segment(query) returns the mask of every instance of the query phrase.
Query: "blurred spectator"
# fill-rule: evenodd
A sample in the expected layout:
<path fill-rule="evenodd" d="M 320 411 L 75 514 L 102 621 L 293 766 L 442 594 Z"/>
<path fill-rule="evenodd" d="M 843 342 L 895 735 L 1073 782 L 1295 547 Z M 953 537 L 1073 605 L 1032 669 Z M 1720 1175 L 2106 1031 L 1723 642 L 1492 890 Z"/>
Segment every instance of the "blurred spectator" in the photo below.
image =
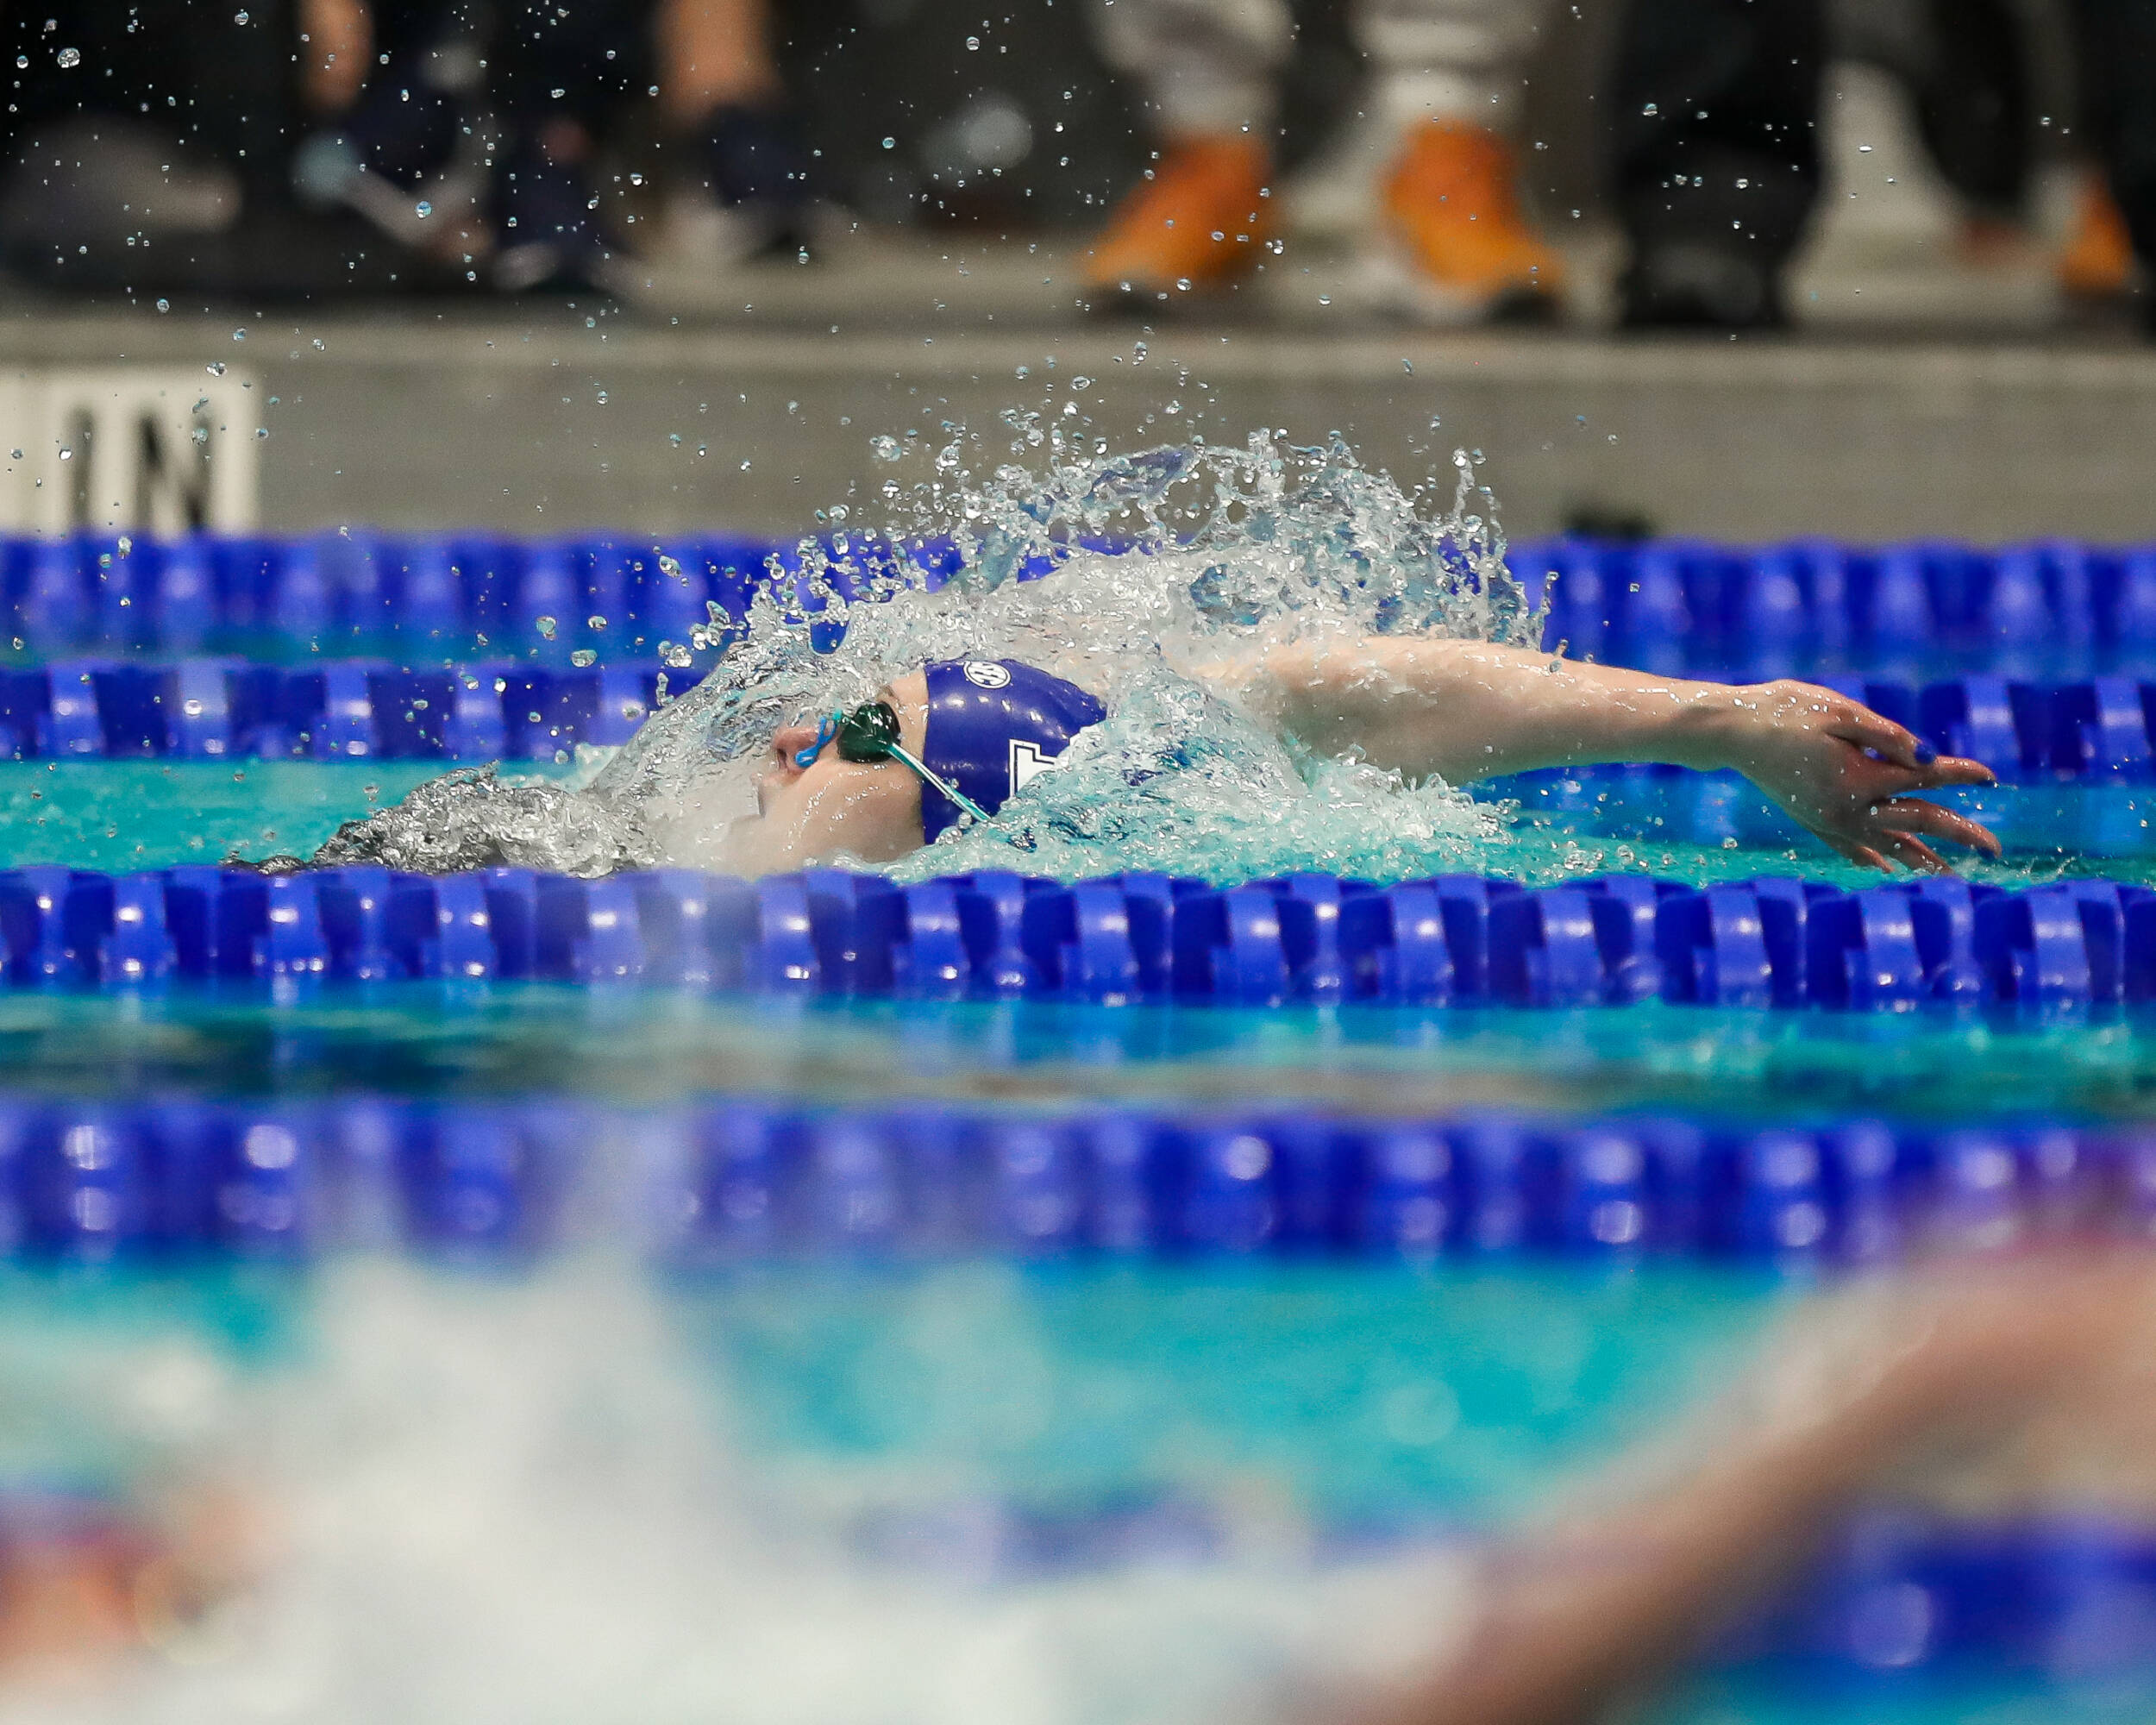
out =
<path fill-rule="evenodd" d="M 1395 143 L 1382 189 L 1381 231 L 1367 235 L 1357 296 L 1441 324 L 1552 310 L 1562 266 L 1521 210 L 1511 139 L 1524 59 L 1545 10 L 1544 0 L 1358 0 L 1356 32 L 1375 72 L 1370 102 Z M 1282 0 L 1120 0 L 1102 16 L 1109 59 L 1144 88 L 1164 142 L 1156 167 L 1114 213 L 1090 255 L 1084 281 L 1089 294 L 1150 299 L 1235 286 L 1258 266 L 1273 237 L 1271 147 L 1276 78 L 1293 47 L 1294 28 Z"/>
<path fill-rule="evenodd" d="M 1621 320 L 1626 327 L 1703 326 L 1739 329 L 1777 326 L 1784 320 L 1779 279 L 1811 213 L 1820 185 L 1819 92 L 1826 51 L 1826 19 L 1821 0 L 1630 0 L 1614 71 L 1614 185 L 1617 212 L 1632 251 L 1620 285 Z"/>
<path fill-rule="evenodd" d="M 1785 322 L 1780 281 L 1819 196 L 1821 74 L 1831 51 L 1886 66 L 1909 86 L 1923 141 L 1965 207 L 1965 243 L 1979 258 L 2024 222 L 2033 155 L 2023 19 L 2005 0 L 1933 0 L 1902 7 L 1851 7 L 1831 17 L 1824 0 L 1634 0 L 1626 9 L 1613 75 L 1613 185 L 1632 255 L 1620 285 L 1621 321 L 1627 328 L 1771 329 Z M 2131 198 L 2135 127 L 2147 129 L 2153 169 L 2156 169 L 2156 110 L 2149 83 L 2156 33 L 2153 0 L 2077 0 L 2085 124 L 2122 201 Z M 2129 242 L 2130 223 L 2093 172 L 2080 186 L 2072 229 L 2056 261 L 2061 287 L 2073 296 L 2121 292 L 2156 230 Z M 2156 194 L 2153 170 L 2141 196 Z"/>
<path fill-rule="evenodd" d="M 2156 256 L 2156 0 L 2074 0 L 2083 131 L 2102 164 L 2115 207 L 2107 212 L 2099 198 L 2084 201 L 2081 233 L 2067 253 L 2065 285 L 2085 292 L 2100 287 L 2108 261 L 2115 266 L 2122 235 L 2146 273 Z M 2156 331 L 2156 308 L 2144 299 L 2144 317 Z"/>
<path fill-rule="evenodd" d="M 339 79 L 328 51 L 310 64 L 310 85 L 336 114 L 335 128 L 303 149 L 297 172 L 316 197 L 348 203 L 399 239 L 510 292 L 598 281 L 611 254 L 592 170 L 605 141 L 655 97 L 662 143 L 685 180 L 708 191 L 729 216 L 732 253 L 801 252 L 805 248 L 806 155 L 795 141 L 769 48 L 761 0 L 521 0 L 484 11 L 473 0 L 313 0 L 327 38 L 373 47 L 363 90 Z"/>

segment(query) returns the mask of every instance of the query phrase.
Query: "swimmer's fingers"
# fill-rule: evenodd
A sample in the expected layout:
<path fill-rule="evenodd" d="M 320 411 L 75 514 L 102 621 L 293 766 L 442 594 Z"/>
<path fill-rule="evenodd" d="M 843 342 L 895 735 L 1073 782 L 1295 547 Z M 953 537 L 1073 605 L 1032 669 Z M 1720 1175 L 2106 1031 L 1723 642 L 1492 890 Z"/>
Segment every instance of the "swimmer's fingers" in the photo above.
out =
<path fill-rule="evenodd" d="M 1911 836 L 1921 834 L 1928 837 L 1945 840 L 1997 859 L 2002 850 L 1996 836 L 1980 824 L 1941 806 L 1919 799 L 1897 798 L 1876 805 L 1871 812 L 1872 820 L 1880 827 L 1896 834 Z"/>
<path fill-rule="evenodd" d="M 1823 844 L 1857 866 L 1890 874 L 1893 868 L 1878 850 L 1861 838 L 1847 835 L 1830 828 L 1806 822 L 1807 829 Z"/>
<path fill-rule="evenodd" d="M 1952 875 L 1955 872 L 1952 866 L 1924 841 L 1907 832 L 1891 831 L 1883 836 L 1886 852 L 1912 873 Z"/>
<path fill-rule="evenodd" d="M 1964 757 L 1942 756 L 1918 770 L 1913 788 L 1930 789 L 1966 786 L 1991 786 L 1997 784 L 1996 773 L 1982 762 Z"/>
<path fill-rule="evenodd" d="M 1860 748 L 1871 750 L 1884 759 L 1915 773 L 1929 768 L 1937 758 L 1935 751 L 1906 728 L 1852 701 L 1836 715 L 1827 727 L 1827 732 Z"/>

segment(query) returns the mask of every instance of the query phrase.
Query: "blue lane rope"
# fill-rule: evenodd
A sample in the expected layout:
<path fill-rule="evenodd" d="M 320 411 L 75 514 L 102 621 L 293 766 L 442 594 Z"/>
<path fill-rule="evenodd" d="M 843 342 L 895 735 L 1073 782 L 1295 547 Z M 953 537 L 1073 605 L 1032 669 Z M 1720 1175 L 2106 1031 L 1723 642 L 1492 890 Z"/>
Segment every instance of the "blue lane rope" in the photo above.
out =
<path fill-rule="evenodd" d="M 736 538 L 515 541 L 473 534 L 401 536 L 353 530 L 309 536 L 121 540 L 116 537 L 0 540 L 0 631 L 40 658 L 99 650 L 189 655 L 206 649 L 306 653 L 367 649 L 469 657 L 481 637 L 512 656 L 567 659 L 579 645 L 609 657 L 656 655 L 661 640 L 686 641 L 692 628 L 743 619 L 760 588 L 811 614 L 826 602 L 802 581 L 799 546 Z M 1508 561 L 1534 598 L 1551 597 L 1550 642 L 1568 641 L 1572 653 L 1664 671 L 1815 675 L 1869 667 L 1911 682 L 1946 668 L 2051 681 L 2156 665 L 2156 548 L 2052 542 L 1992 549 L 1937 543 L 1869 547 L 1814 541 L 1755 548 L 1670 540 L 1626 545 L 1561 540 L 1515 543 Z M 846 598 L 908 583 L 934 587 L 961 567 L 956 549 L 944 542 L 902 546 L 853 533 L 824 543 L 824 580 Z M 1055 568 L 1057 553 L 1029 558 L 1019 578 Z"/>
<path fill-rule="evenodd" d="M 546 759 L 580 743 L 619 744 L 655 710 L 661 686 L 676 696 L 699 682 L 707 667 L 667 668 L 649 659 L 572 668 L 495 659 L 416 668 L 381 660 L 319 660 L 286 666 L 216 657 L 164 660 L 70 658 L 28 668 L 0 668 L 0 757 L 347 758 Z M 2008 783 L 2145 786 L 2156 782 L 2156 684 L 2120 676 L 2048 683 L 1975 674 L 1923 683 L 1828 675 L 1823 681 L 1908 727 L 1942 752 L 1979 759 Z M 1537 776 L 1578 781 L 1604 796 L 1637 783 L 1641 769 L 1595 767 Z"/>
<path fill-rule="evenodd" d="M 404 982 L 536 982 L 860 999 L 1061 1000 L 1105 1005 L 1590 1007 L 1649 1001 L 1747 1009 L 2057 1011 L 2139 1008 L 2156 1002 L 2156 888 L 2082 879 L 2015 891 L 1950 878 L 1904 879 L 1855 891 L 1781 876 L 1695 887 L 1637 875 L 1609 875 L 1542 889 L 1465 875 L 1386 885 L 1307 874 L 1219 888 L 1196 879 L 1132 874 L 1070 883 L 988 871 L 901 885 L 880 876 L 817 869 L 751 881 L 670 869 L 584 880 L 507 868 L 431 877 L 361 866 L 279 876 L 199 865 L 117 876 L 54 866 L 0 870 L 0 980 L 14 989 L 141 988 L 170 985 L 379 986 Z"/>
<path fill-rule="evenodd" d="M 434 1101 L 348 1094 L 324 1100 L 81 1101 L 0 1094 L 0 1239 L 32 1258 L 221 1253 L 298 1260 L 348 1245 L 516 1255 L 545 1251 L 604 1212 L 657 1263 L 687 1268 L 781 1258 L 1337 1257 L 1378 1261 L 1527 1254 L 1720 1259 L 1824 1268 L 1880 1264 L 1941 1250 L 1993 1251 L 2066 1237 L 2146 1241 L 2156 1232 L 2156 1127 L 2030 1123 L 1973 1129 L 1852 1120 L 1808 1128 L 1672 1115 L 1566 1117 L 1486 1111 L 1434 1119 L 1354 1117 L 1288 1103 L 1241 1111 L 1080 1107 L 1048 1112 L 928 1101 L 853 1107 L 735 1097 L 641 1107 L 567 1099 Z"/>

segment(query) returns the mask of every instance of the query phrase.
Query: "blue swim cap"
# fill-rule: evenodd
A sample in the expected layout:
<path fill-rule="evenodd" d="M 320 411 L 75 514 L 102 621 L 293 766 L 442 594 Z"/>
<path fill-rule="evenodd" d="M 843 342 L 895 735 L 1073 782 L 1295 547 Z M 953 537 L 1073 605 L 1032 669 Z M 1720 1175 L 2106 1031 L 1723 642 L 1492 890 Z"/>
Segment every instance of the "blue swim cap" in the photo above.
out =
<path fill-rule="evenodd" d="M 924 668 L 929 698 L 923 757 L 927 766 L 992 815 L 1034 775 L 1046 768 L 1079 731 L 1106 718 L 1104 703 L 1075 685 L 1018 661 L 930 662 Z M 924 835 L 930 843 L 961 818 L 961 811 L 944 795 L 924 782 L 922 805 Z"/>

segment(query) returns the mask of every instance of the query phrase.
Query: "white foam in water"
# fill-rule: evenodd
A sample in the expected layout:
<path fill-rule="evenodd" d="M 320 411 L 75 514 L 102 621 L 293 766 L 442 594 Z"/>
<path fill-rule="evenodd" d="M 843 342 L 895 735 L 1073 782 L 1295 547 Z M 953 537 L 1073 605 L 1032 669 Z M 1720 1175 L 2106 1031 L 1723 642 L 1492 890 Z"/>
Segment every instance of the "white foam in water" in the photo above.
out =
<path fill-rule="evenodd" d="M 13 1697 L 0 1718 L 65 1725 L 234 1725 L 246 1721 L 485 1725 L 1211 1725 L 1276 1716 L 1291 1697 L 1405 1665 L 1464 1619 L 1463 1567 L 1440 1558 L 1398 1559 L 1318 1569 L 1275 1547 L 1202 1562 L 1157 1560 L 1054 1581 L 994 1583 L 850 1557 L 824 1517 L 784 1500 L 725 1444 L 724 1403 L 671 1339 L 647 1278 L 626 1264 L 595 1256 L 522 1279 L 454 1278 L 390 1262 L 347 1262 L 321 1273 L 310 1359 L 246 1384 L 222 1377 L 216 1467 L 238 1481 L 276 1533 L 260 1584 L 193 1635 L 88 1695 Z"/>
<path fill-rule="evenodd" d="M 1264 723 L 1194 681 L 1191 674 L 1281 642 L 1390 633 L 1538 642 L 1543 618 L 1507 570 L 1493 499 L 1461 454 L 1448 505 L 1363 467 L 1344 443 L 1297 449 L 1260 433 L 1241 449 L 1187 445 L 1114 456 L 1012 415 L 1012 461 L 994 467 L 981 442 L 960 438 L 934 455 L 932 473 L 910 487 L 886 484 L 887 517 L 867 530 L 842 507 L 829 511 L 830 539 L 802 542 L 800 586 L 820 612 L 760 596 L 748 631 L 692 693 L 666 706 L 586 789 L 509 785 L 479 775 L 440 781 L 326 847 L 323 862 L 367 856 L 434 870 L 500 861 L 586 874 L 664 862 L 726 869 L 725 823 L 743 810 L 774 728 L 806 713 L 856 705 L 887 680 L 932 659 L 1011 656 L 1044 665 L 1104 695 L 1112 712 L 981 831 L 955 835 L 899 866 L 908 875 L 996 867 L 1069 876 L 1150 868 L 1238 879 L 1301 868 L 1393 877 L 1470 866 L 1500 832 L 1491 812 L 1439 783 L 1414 787 L 1351 760 L 1298 760 Z M 964 570 L 933 596 L 885 574 L 889 546 L 953 540 Z M 1029 560 L 1068 559 L 1046 579 L 1018 580 Z M 813 638 L 843 619 L 843 643 L 819 654 Z M 1136 549 L 1113 555 L 1081 549 L 1105 537 Z M 672 654 L 711 649 L 717 630 Z"/>

